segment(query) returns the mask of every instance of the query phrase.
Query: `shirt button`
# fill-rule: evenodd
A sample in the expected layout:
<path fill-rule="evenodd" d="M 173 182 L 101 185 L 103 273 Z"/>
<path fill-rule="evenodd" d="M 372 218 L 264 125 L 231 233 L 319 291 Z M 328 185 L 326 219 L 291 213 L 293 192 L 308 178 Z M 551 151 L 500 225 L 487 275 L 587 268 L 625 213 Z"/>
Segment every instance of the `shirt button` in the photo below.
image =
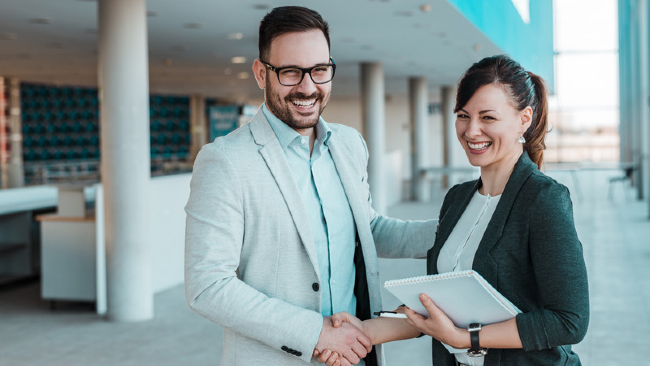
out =
<path fill-rule="evenodd" d="M 319 290 L 319 286 L 320 287 L 318 283 L 313 283 L 312 285 L 312 289 L 316 292 L 320 291 Z"/>

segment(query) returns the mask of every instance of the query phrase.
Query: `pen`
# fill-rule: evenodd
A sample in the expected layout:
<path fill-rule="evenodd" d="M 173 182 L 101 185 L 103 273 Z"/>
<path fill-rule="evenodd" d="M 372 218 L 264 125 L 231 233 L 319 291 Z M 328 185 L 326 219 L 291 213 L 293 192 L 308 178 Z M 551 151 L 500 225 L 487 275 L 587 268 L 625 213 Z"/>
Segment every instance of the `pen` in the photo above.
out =
<path fill-rule="evenodd" d="M 374 314 L 380 317 L 398 318 L 402 318 L 404 319 L 408 318 L 405 313 L 400 313 L 393 311 L 380 311 L 378 312 L 374 312 Z"/>

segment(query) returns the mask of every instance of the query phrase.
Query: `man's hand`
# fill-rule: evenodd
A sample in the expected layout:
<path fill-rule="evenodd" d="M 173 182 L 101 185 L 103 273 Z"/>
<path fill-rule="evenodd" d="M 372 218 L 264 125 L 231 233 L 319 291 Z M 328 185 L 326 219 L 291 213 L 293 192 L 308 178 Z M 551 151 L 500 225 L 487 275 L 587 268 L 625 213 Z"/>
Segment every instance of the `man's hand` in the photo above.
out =
<path fill-rule="evenodd" d="M 355 365 L 372 350 L 372 344 L 370 339 L 359 329 L 348 322 L 343 322 L 335 329 L 331 317 L 325 317 L 323 321 L 323 326 L 315 350 L 319 353 L 329 350 L 341 356 L 340 360 L 341 366 L 348 366 L 351 364 Z"/>

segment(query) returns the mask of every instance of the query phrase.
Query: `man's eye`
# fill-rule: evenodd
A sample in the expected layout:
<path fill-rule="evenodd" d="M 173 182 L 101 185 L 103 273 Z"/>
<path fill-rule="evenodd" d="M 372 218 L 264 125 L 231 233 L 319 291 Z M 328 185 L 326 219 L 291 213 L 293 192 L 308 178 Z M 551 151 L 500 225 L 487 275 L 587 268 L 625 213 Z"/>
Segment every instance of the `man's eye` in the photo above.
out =
<path fill-rule="evenodd" d="M 282 70 L 281 73 L 284 76 L 292 77 L 295 76 L 300 75 L 300 70 L 296 69 L 285 69 L 287 70 Z"/>

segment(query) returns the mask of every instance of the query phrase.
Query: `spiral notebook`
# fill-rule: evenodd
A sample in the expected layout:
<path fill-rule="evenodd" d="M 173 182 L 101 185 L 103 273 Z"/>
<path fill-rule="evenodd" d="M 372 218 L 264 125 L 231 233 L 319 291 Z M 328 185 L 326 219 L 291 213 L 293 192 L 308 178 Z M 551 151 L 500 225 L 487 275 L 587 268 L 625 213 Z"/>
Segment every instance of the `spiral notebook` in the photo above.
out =
<path fill-rule="evenodd" d="M 427 294 L 433 301 L 458 327 L 465 328 L 472 323 L 478 323 L 485 325 L 501 322 L 512 318 L 521 312 L 518 308 L 496 290 L 479 274 L 473 270 L 457 272 L 449 272 L 436 275 L 431 275 L 386 281 L 384 287 L 409 307 L 418 313 L 428 317 L 428 313 L 418 298 L 421 293 Z"/>

